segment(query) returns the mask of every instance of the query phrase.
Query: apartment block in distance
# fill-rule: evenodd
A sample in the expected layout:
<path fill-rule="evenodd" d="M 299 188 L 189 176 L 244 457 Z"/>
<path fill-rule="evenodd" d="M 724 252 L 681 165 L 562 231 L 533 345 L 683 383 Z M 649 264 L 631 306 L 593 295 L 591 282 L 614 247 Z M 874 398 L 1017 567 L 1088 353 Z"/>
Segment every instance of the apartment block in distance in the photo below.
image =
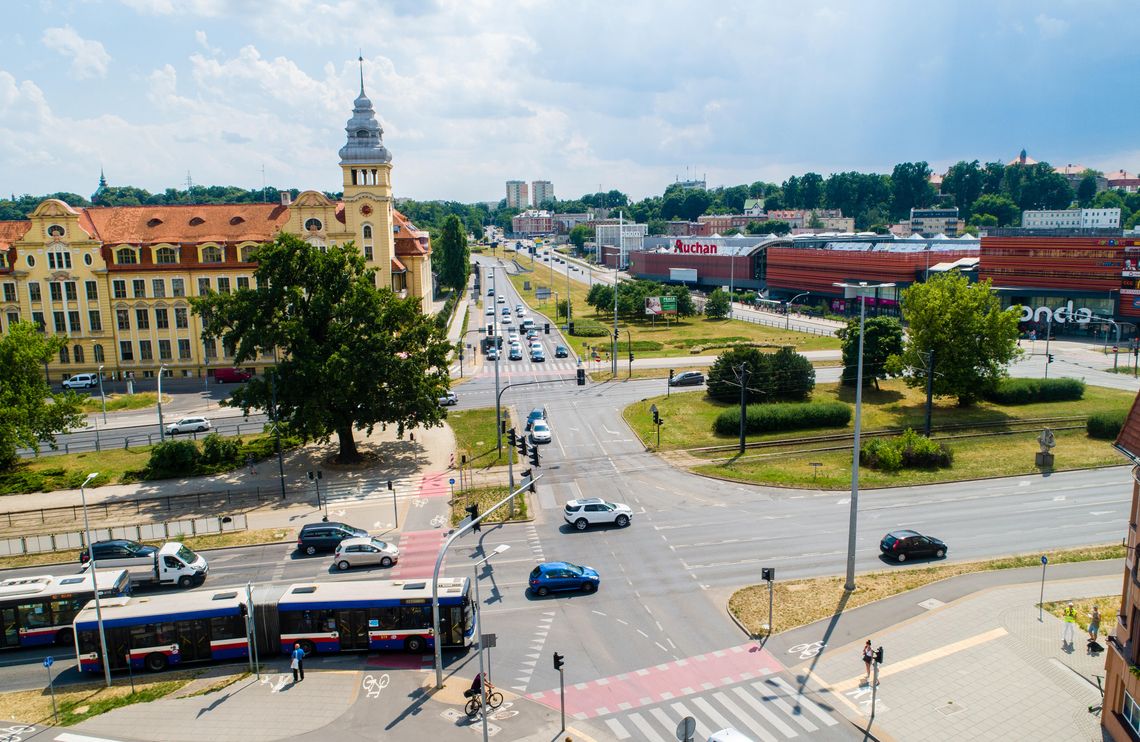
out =
<path fill-rule="evenodd" d="M 546 203 L 555 199 L 554 189 L 552 182 L 543 180 L 534 180 L 531 184 L 532 205 L 536 208 L 540 208 Z"/>
<path fill-rule="evenodd" d="M 943 234 L 949 237 L 956 237 L 964 231 L 965 222 L 959 218 L 959 212 L 957 207 L 951 208 L 932 208 L 918 209 L 912 208 L 910 214 L 910 225 L 911 233 L 929 237 L 938 234 Z"/>
<path fill-rule="evenodd" d="M 529 204 L 529 190 L 526 182 L 519 180 L 511 180 L 506 182 L 506 204 L 507 208 L 520 209 L 526 209 Z"/>
<path fill-rule="evenodd" d="M 1121 224 L 1121 208 L 1090 208 L 1088 209 L 1039 210 L 1027 210 L 1022 213 L 1022 227 L 1028 229 L 1074 229 L 1097 228 L 1119 228 Z"/>

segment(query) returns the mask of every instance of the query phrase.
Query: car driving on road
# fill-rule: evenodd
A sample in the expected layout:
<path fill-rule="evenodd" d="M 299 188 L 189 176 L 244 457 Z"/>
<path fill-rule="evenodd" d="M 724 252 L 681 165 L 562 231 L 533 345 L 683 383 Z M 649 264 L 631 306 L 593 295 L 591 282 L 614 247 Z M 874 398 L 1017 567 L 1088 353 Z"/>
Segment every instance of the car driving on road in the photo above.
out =
<path fill-rule="evenodd" d="M 530 436 L 532 443 L 536 444 L 545 443 L 550 443 L 552 439 L 552 432 L 548 423 L 543 420 L 539 420 L 534 422 L 531 427 L 531 432 Z"/>
<path fill-rule="evenodd" d="M 625 527 L 629 525 L 633 516 L 632 510 L 627 504 L 608 502 L 600 498 L 588 498 L 577 500 L 571 500 L 566 503 L 564 510 L 564 520 L 579 530 L 585 530 L 589 525 L 613 524 L 619 527 Z"/>
<path fill-rule="evenodd" d="M 555 358 L 568 358 L 569 352 L 566 346 L 560 344 L 556 345 L 554 354 Z"/>
<path fill-rule="evenodd" d="M 545 421 L 547 417 L 546 408 L 534 408 L 528 415 L 525 427 L 526 430 L 530 430 L 533 425 L 536 421 Z"/>
<path fill-rule="evenodd" d="M 701 372 L 693 371 L 689 371 L 675 375 L 670 379 L 669 384 L 671 386 L 701 385 L 705 383 L 705 377 Z"/>
<path fill-rule="evenodd" d="M 939 539 L 921 534 L 912 530 L 898 530 L 887 533 L 880 542 L 880 551 L 886 556 L 899 562 L 903 562 L 910 558 L 926 556 L 937 558 L 943 558 L 947 552 L 947 545 Z"/>
<path fill-rule="evenodd" d="M 314 554 L 318 551 L 332 551 L 344 540 L 354 538 L 368 538 L 368 533 L 361 529 L 339 522 L 306 523 L 298 534 L 297 549 L 308 555 Z"/>
<path fill-rule="evenodd" d="M 336 546 L 333 559 L 333 563 L 338 570 L 345 571 L 352 567 L 369 566 L 392 567 L 399 559 L 399 549 L 394 545 L 373 537 L 355 537 L 345 539 Z"/>
<path fill-rule="evenodd" d="M 457 394 L 453 391 L 449 391 L 437 399 L 440 406 L 452 406 L 458 404 L 458 399 Z"/>
<path fill-rule="evenodd" d="M 539 596 L 545 596 L 554 591 L 579 591 L 587 593 L 593 593 L 600 585 L 600 577 L 596 571 L 590 567 L 564 562 L 545 562 L 535 567 L 530 574 L 528 586 L 533 593 Z"/>
<path fill-rule="evenodd" d="M 196 432 L 204 432 L 210 430 L 212 425 L 209 419 L 202 417 L 185 417 L 167 426 L 167 433 L 171 435 L 175 435 L 179 433 Z"/>

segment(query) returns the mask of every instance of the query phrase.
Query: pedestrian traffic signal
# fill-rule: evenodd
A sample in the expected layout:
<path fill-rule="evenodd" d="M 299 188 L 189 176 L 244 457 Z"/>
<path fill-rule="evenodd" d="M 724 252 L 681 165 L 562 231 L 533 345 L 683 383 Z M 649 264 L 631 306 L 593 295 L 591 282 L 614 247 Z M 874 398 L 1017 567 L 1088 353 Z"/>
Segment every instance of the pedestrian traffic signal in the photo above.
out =
<path fill-rule="evenodd" d="M 555 670 L 561 671 L 563 667 L 564 663 L 564 656 L 554 651 L 553 656 L 553 666 Z"/>
<path fill-rule="evenodd" d="M 582 368 L 578 368 L 576 376 L 577 376 L 577 385 L 581 386 L 585 384 L 585 370 Z"/>
<path fill-rule="evenodd" d="M 517 439 L 516 432 L 514 428 L 510 428 L 507 432 L 509 446 L 513 448 L 517 445 Z"/>
<path fill-rule="evenodd" d="M 762 568 L 762 580 L 769 582 L 774 581 L 774 568 Z"/>
<path fill-rule="evenodd" d="M 883 649 L 881 646 L 875 650 L 874 657 L 874 661 L 878 664 L 882 664 L 884 655 L 883 653 Z"/>
<path fill-rule="evenodd" d="M 473 504 L 466 507 L 465 510 L 469 515 L 473 523 L 473 531 L 477 532 L 481 531 L 480 524 L 476 519 L 479 517 L 478 504 Z"/>
<path fill-rule="evenodd" d="M 532 465 L 536 467 L 540 466 L 540 456 L 538 447 L 536 445 L 531 447 L 529 461 Z"/>

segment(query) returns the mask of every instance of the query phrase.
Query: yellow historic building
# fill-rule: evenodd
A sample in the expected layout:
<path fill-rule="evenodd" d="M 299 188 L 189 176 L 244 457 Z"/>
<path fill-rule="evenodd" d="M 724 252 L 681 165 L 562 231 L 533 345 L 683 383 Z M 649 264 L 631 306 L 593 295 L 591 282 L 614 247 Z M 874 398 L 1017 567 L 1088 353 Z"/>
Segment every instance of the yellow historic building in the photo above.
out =
<path fill-rule="evenodd" d="M 52 381 L 104 367 L 104 375 L 153 377 L 164 363 L 170 376 L 210 376 L 212 368 L 232 366 L 231 350 L 201 338 L 201 325 L 190 310 L 188 298 L 211 292 L 230 292 L 249 287 L 257 264 L 250 260 L 251 250 L 284 230 L 320 247 L 354 242 L 377 273 L 377 284 L 420 299 L 425 312 L 430 311 L 433 289 L 430 238 L 393 208 L 390 154 L 382 142 L 382 130 L 362 86 L 346 128 L 347 142 L 339 151 L 343 182 L 343 200 L 334 202 L 318 191 L 304 191 L 292 202 L 285 193 L 280 204 L 231 204 L 74 208 L 54 198 L 40 203 L 27 220 L 0 222 L 0 325 L 5 333 L 14 321 L 36 321 L 46 332 L 68 336 L 69 343 L 47 370 Z"/>

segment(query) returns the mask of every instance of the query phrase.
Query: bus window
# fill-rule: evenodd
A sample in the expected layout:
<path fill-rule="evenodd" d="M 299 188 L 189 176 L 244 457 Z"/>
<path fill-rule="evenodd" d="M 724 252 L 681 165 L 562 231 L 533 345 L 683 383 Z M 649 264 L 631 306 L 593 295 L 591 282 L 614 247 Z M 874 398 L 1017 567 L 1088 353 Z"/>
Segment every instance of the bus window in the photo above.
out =
<path fill-rule="evenodd" d="M 408 629 L 421 629 L 430 627 L 432 624 L 430 613 L 430 607 L 420 606 L 401 606 L 402 616 L 401 628 Z"/>
<path fill-rule="evenodd" d="M 379 629 L 392 630 L 400 628 L 400 607 L 384 607 L 377 610 L 379 625 Z"/>
<path fill-rule="evenodd" d="M 81 601 L 77 598 L 64 599 L 51 601 L 51 610 L 55 626 L 71 623 L 82 606 Z"/>
<path fill-rule="evenodd" d="M 46 609 L 45 604 L 40 602 L 18 606 L 20 624 L 29 629 L 33 629 L 51 626 L 51 622 L 50 615 Z"/>
<path fill-rule="evenodd" d="M 246 635 L 246 630 L 241 616 L 221 616 L 211 618 L 211 635 L 214 640 L 237 638 L 244 638 Z"/>

